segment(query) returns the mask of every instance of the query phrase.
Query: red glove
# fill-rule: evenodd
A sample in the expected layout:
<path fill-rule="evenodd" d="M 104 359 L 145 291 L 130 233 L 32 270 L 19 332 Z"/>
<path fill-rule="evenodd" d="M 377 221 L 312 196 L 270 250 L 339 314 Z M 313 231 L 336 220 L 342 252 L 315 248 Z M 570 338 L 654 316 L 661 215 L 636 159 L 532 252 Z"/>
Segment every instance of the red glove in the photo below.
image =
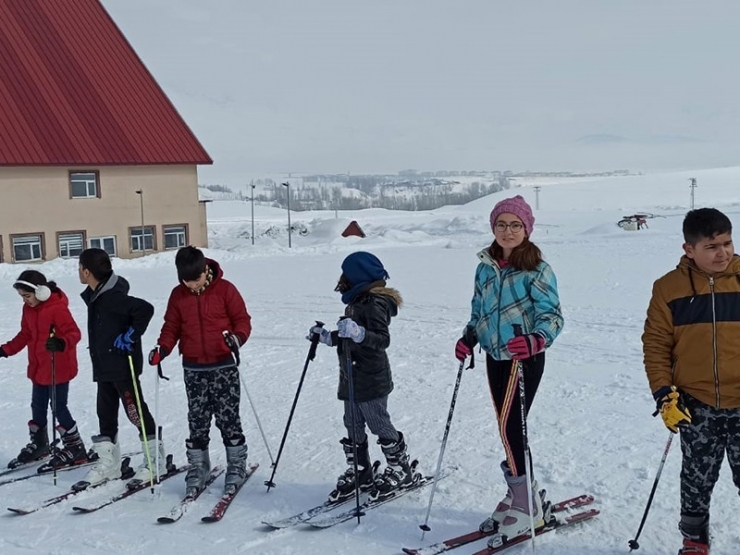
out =
<path fill-rule="evenodd" d="M 151 366 L 155 366 L 161 363 L 162 359 L 166 357 L 168 353 L 163 349 L 159 347 L 155 347 L 155 348 L 151 350 L 148 356 L 148 361 Z"/>
<path fill-rule="evenodd" d="M 457 342 L 455 348 L 455 356 L 458 361 L 463 362 L 466 358 L 471 356 L 472 352 L 471 347 L 467 343 L 464 338 L 460 338 Z"/>
<path fill-rule="evenodd" d="M 535 333 L 517 336 L 507 342 L 507 347 L 514 360 L 521 360 L 529 358 L 545 350 L 545 339 L 540 335 Z"/>

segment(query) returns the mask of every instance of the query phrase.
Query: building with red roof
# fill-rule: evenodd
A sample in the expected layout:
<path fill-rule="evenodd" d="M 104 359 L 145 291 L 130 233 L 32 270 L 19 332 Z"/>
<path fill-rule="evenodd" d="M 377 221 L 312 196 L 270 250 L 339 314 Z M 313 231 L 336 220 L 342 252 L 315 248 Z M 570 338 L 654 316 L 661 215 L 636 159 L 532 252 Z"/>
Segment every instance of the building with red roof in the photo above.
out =
<path fill-rule="evenodd" d="M 88 246 L 103 248 L 111 254 L 124 258 L 186 245 L 207 246 L 205 204 L 198 201 L 197 165 L 213 163 L 210 157 L 126 39 L 99 0 L 0 0 L 0 262 L 27 262 L 75 256 Z"/>

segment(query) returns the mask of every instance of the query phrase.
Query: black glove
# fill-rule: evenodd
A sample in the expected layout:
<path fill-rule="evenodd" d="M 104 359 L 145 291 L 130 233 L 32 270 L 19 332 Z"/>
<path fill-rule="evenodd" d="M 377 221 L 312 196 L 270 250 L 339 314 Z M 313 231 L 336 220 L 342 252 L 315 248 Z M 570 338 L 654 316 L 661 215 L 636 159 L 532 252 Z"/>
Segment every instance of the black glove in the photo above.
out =
<path fill-rule="evenodd" d="M 464 343 L 472 350 L 478 343 L 478 340 L 475 328 L 471 326 L 466 326 L 466 327 L 461 338 Z"/>
<path fill-rule="evenodd" d="M 241 342 L 239 338 L 236 334 L 228 332 L 224 332 L 224 340 L 227 346 L 232 350 L 236 350 L 238 351 L 241 345 Z"/>
<path fill-rule="evenodd" d="M 51 352 L 63 352 L 66 346 L 65 341 L 57 337 L 50 337 L 46 342 L 45 347 L 46 351 Z"/>
<path fill-rule="evenodd" d="M 6 352 L 1 348 L 0 349 L 0 358 L 7 358 L 8 356 Z"/>

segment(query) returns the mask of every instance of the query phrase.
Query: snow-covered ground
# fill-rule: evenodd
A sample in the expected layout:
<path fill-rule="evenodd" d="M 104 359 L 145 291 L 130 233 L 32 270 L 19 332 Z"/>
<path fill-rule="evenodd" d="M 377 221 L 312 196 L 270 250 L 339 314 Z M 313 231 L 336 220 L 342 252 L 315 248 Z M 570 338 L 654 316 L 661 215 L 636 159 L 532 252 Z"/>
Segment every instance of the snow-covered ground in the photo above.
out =
<path fill-rule="evenodd" d="M 538 480 L 554 501 L 585 492 L 596 495 L 602 515 L 591 523 L 542 537 L 536 549 L 539 554 L 611 555 L 625 553 L 639 523 L 668 435 L 659 419 L 650 418 L 654 407 L 642 366 L 640 337 L 652 281 L 675 266 L 681 253 L 681 221 L 689 202 L 689 177 L 697 177 L 696 205 L 721 208 L 740 225 L 740 168 L 628 177 L 549 185 L 542 188 L 534 238 L 557 273 L 567 325 L 549 353 L 546 372 L 528 424 Z M 390 354 L 396 387 L 389 404 L 396 425 L 407 434 L 410 452 L 428 473 L 435 468 L 458 365 L 453 356 L 453 346 L 467 320 L 477 251 L 491 242 L 488 214 L 496 200 L 520 192 L 534 205 L 534 190 L 524 187 L 483 198 L 468 205 L 417 213 L 368 210 L 350 213 L 294 213 L 291 220 L 307 225 L 308 235 L 292 237 L 294 247 L 288 250 L 285 232 L 269 239 L 259 234 L 271 226 L 286 227 L 286 211 L 255 205 L 256 245 L 240 233 L 251 230 L 250 203 L 216 202 L 209 205 L 211 244 L 208 254 L 222 263 L 226 275 L 241 289 L 253 318 L 253 336 L 242 350 L 243 376 L 275 456 L 307 352 L 306 331 L 316 318 L 332 324 L 344 308 L 333 289 L 342 259 L 355 249 L 371 250 L 381 258 L 406 302 L 392 325 Z M 369 512 L 359 526 L 352 521 L 321 532 L 298 528 L 267 532 L 260 520 L 292 514 L 322 501 L 343 469 L 341 405 L 336 399 L 337 365 L 334 351 L 322 347 L 311 364 L 276 478 L 277 488 L 266 494 L 262 482 L 269 477 L 270 460 L 245 397 L 242 410 L 252 460 L 262 465 L 220 524 L 205 525 L 198 520 L 215 500 L 218 484 L 179 523 L 165 528 L 154 521 L 174 504 L 184 488 L 179 478 L 164 482 L 154 495 L 146 492 L 87 516 L 71 514 L 71 506 L 103 498 L 121 486 L 114 484 L 28 516 L 0 517 L 0 551 L 3 555 L 160 553 L 165 554 L 392 554 L 420 544 L 418 525 L 424 520 L 429 488 Z M 444 460 L 447 477 L 439 483 L 425 542 L 434 542 L 475 528 L 505 492 L 498 465 L 503 457 L 481 362 L 464 375 Z M 25 444 L 30 398 L 24 354 L 0 362 L 0 463 L 4 465 Z M 640 541 L 642 554 L 674 554 L 680 543 L 678 529 L 680 452 L 675 442 Z M 156 342 L 167 297 L 176 280 L 172 252 L 130 261 L 115 261 L 115 270 L 131 281 L 132 292 L 155 304 L 156 315 L 143 342 L 147 349 Z M 166 359 L 163 370 L 173 379 L 160 385 L 159 418 L 167 448 L 182 465 L 187 432 L 185 395 L 178 360 Z M 714 554 L 740 553 L 740 538 L 733 518 L 739 502 L 728 469 L 724 468 L 712 501 Z M 96 434 L 95 395 L 84 339 L 79 349 L 80 374 L 71 385 L 70 406 L 85 436 Z M 2 506 L 27 506 L 63 491 L 83 474 L 83 470 L 61 473 L 56 488 L 47 476 L 0 488 Z M 0 341 L 8 341 L 17 330 L 22 305 L 11 284 L 23 267 L 0 264 Z M 38 267 L 70 294 L 73 313 L 84 330 L 86 317 L 74 261 L 54 261 Z M 653 212 L 647 231 L 626 232 L 616 226 L 617 219 L 635 212 Z M 138 449 L 136 432 L 121 415 L 120 441 L 124 451 Z M 369 237 L 344 239 L 339 234 L 355 218 Z M 147 369 L 143 387 L 150 404 L 155 399 L 155 373 Z M 225 459 L 216 427 L 210 451 L 215 464 Z M 515 547 L 511 554 L 529 552 L 529 547 Z M 475 547 L 464 547 L 458 553 L 473 553 Z"/>

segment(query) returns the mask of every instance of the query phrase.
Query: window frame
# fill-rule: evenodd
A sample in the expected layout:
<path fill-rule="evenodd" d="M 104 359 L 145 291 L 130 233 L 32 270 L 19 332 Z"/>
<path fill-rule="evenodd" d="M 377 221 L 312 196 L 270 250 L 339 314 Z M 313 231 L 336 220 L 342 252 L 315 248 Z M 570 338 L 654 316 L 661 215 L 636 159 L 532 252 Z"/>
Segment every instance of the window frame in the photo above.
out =
<path fill-rule="evenodd" d="M 141 231 L 142 227 L 141 224 L 137 226 L 129 226 L 128 231 L 128 237 L 129 249 L 130 253 L 140 253 L 153 252 L 157 252 L 157 230 L 156 225 L 143 225 L 144 229 L 150 229 L 152 236 L 152 249 L 147 249 L 144 244 L 145 249 L 133 249 L 133 231 Z M 146 232 L 143 236 L 146 237 Z"/>
<path fill-rule="evenodd" d="M 114 253 L 109 253 L 109 256 L 116 257 L 118 256 L 118 244 L 116 235 L 104 235 L 100 236 L 88 237 L 87 242 L 88 248 L 99 248 L 105 250 L 103 246 L 103 241 L 106 239 L 113 239 Z M 101 242 L 101 245 L 97 247 L 93 247 L 91 243 L 93 240 L 97 240 Z"/>
<path fill-rule="evenodd" d="M 68 173 L 69 198 L 73 200 L 80 200 L 101 198 L 100 171 L 98 170 L 70 170 Z M 72 184 L 72 176 L 76 174 L 93 174 L 95 177 L 95 195 L 91 196 L 90 195 L 84 196 L 74 196 Z"/>
<path fill-rule="evenodd" d="M 189 225 L 186 223 L 182 223 L 180 224 L 170 224 L 162 225 L 162 230 L 163 250 L 176 250 L 185 246 L 189 245 Z M 184 244 L 174 247 L 167 247 L 166 242 L 167 230 L 173 228 L 182 228 L 184 235 Z"/>
<path fill-rule="evenodd" d="M 26 233 L 10 234 L 10 240 L 11 254 L 13 263 L 24 262 L 37 262 L 46 260 L 45 232 L 28 232 Z M 31 236 L 38 236 L 39 238 L 40 258 L 35 258 L 28 260 L 17 260 L 15 250 L 14 240 L 18 238 L 27 237 Z"/>
<path fill-rule="evenodd" d="M 72 235 L 74 234 L 82 236 L 81 247 L 84 251 L 87 244 L 87 235 L 85 230 L 69 230 L 67 231 L 60 231 L 56 232 L 57 255 L 61 258 L 68 259 L 75 258 L 76 255 L 69 256 L 63 257 L 61 253 L 61 248 L 60 239 L 62 235 Z"/>

